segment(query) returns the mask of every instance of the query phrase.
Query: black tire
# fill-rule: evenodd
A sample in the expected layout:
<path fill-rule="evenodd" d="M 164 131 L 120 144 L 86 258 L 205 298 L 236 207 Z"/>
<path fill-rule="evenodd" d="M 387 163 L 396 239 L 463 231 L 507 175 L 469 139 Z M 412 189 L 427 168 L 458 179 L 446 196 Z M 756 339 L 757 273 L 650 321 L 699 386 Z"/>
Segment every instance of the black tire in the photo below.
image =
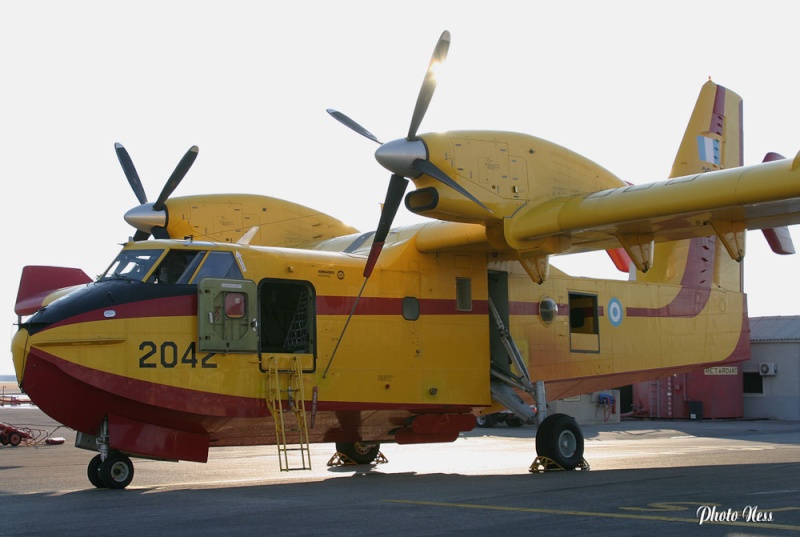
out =
<path fill-rule="evenodd" d="M 102 460 L 99 454 L 92 458 L 88 465 L 87 470 L 87 475 L 89 480 L 94 487 L 99 488 L 106 488 L 100 476 L 100 468 Z"/>
<path fill-rule="evenodd" d="M 336 451 L 347 457 L 357 464 L 370 464 L 375 460 L 380 452 L 380 444 L 371 442 L 336 442 Z"/>
<path fill-rule="evenodd" d="M 547 457 L 565 469 L 572 470 L 579 466 L 583 460 L 584 446 L 584 438 L 579 426 L 573 417 L 563 414 L 553 414 L 544 420 L 537 431 L 536 442 L 537 455 L 541 457 Z"/>
<path fill-rule="evenodd" d="M 22 438 L 20 433 L 16 431 L 12 432 L 8 435 L 8 441 L 10 445 L 15 447 L 19 445 L 21 442 Z"/>
<path fill-rule="evenodd" d="M 536 439 L 536 451 L 538 456 L 545 456 L 542 451 L 546 451 L 545 440 L 548 434 L 548 430 L 554 421 L 551 418 L 556 415 L 551 415 L 546 418 L 539 424 L 537 428 Z"/>
<path fill-rule="evenodd" d="M 8 437 L 4 434 L 0 434 L 0 444 L 4 445 L 8 445 Z"/>
<path fill-rule="evenodd" d="M 498 420 L 496 414 L 487 414 L 485 415 L 478 415 L 476 418 L 476 423 L 478 427 L 485 428 L 489 428 L 493 427 L 497 424 Z"/>
<path fill-rule="evenodd" d="M 121 453 L 116 452 L 111 454 L 100 464 L 99 471 L 99 475 L 103 485 L 108 488 L 115 489 L 122 489 L 128 486 L 132 480 L 134 475 L 134 469 L 133 464 L 127 456 Z"/>
<path fill-rule="evenodd" d="M 507 417 L 505 421 L 507 426 L 514 428 L 521 427 L 524 425 L 524 421 L 517 416 L 511 415 Z"/>

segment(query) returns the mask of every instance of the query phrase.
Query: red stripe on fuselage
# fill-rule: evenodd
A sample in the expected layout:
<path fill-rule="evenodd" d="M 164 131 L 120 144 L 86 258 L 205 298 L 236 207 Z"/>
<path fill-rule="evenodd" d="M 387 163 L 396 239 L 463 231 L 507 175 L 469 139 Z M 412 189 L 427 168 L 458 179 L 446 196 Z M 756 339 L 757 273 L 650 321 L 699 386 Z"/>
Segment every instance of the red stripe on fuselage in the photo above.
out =
<path fill-rule="evenodd" d="M 456 310 L 456 301 L 449 299 L 418 299 L 421 315 L 439 315 L 488 314 L 488 300 L 472 300 L 472 310 L 466 311 Z M 403 315 L 403 298 L 361 297 L 353 315 Z M 353 308 L 355 297 L 349 296 L 317 296 L 316 302 L 318 315 L 349 315 Z"/>
<path fill-rule="evenodd" d="M 630 307 L 626 308 L 626 316 L 631 317 L 664 317 L 689 318 L 697 316 L 704 310 L 710 297 L 714 263 L 716 251 L 716 237 L 711 237 L 690 239 L 690 245 L 686 264 L 680 285 L 680 290 L 673 300 L 668 304 L 659 308 L 648 308 Z"/>

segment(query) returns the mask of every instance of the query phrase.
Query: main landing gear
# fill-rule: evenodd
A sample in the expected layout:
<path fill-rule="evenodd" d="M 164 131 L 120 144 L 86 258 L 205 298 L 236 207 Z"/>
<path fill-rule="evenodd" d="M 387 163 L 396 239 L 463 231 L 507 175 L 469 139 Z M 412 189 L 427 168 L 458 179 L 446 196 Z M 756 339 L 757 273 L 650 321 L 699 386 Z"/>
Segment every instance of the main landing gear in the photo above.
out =
<path fill-rule="evenodd" d="M 489 306 L 499 339 L 505 348 L 509 362 L 515 365 L 518 375 L 509 369 L 498 367 L 496 362 L 503 362 L 506 358 L 496 361 L 492 360 L 491 374 L 492 378 L 490 383 L 492 398 L 495 402 L 500 403 L 527 423 L 538 422 L 536 441 L 537 458 L 531 467 L 531 471 L 588 469 L 588 465 L 583 458 L 584 448 L 584 438 L 579 426 L 573 417 L 558 413 L 543 418 L 547 413 L 547 403 L 543 380 L 533 382 L 524 360 L 512 338 L 494 304 L 490 298 Z M 533 396 L 537 410 L 535 415 L 514 389 L 526 392 Z"/>
<path fill-rule="evenodd" d="M 357 465 L 363 465 L 370 464 L 376 461 L 379 463 L 388 462 L 380 451 L 380 443 L 372 442 L 355 442 L 336 442 L 336 452 L 328 463 L 328 466 Z"/>
<path fill-rule="evenodd" d="M 550 470 L 573 470 L 577 468 L 588 471 L 589 467 L 583 458 L 584 446 L 584 437 L 575 419 L 568 415 L 557 413 L 549 416 L 539 424 L 536 437 L 536 445 L 537 457 L 531 467 L 530 472 Z"/>

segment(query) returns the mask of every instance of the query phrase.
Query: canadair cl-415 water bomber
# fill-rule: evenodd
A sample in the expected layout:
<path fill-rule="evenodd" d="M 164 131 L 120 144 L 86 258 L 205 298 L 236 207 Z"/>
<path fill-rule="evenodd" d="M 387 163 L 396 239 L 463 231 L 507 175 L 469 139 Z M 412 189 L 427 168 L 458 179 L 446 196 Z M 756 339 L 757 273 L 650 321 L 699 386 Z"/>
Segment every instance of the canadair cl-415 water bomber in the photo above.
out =
<path fill-rule="evenodd" d="M 668 179 L 633 185 L 568 149 L 530 135 L 491 131 L 418 132 L 436 87 L 433 71 L 447 56 L 451 34 L 444 32 L 436 45 L 405 137 L 385 143 L 339 110 L 327 111 L 337 120 L 378 145 L 374 156 L 391 174 L 377 230 L 363 233 L 303 205 L 255 194 L 171 196 L 198 155 L 196 146 L 188 150 L 154 203 L 149 201 L 127 150 L 118 143 L 115 151 L 140 204 L 124 216 L 136 231 L 104 273 L 94 280 L 78 269 L 29 265 L 23 270 L 15 310 L 21 322 L 11 344 L 18 382 L 34 403 L 54 419 L 77 431 L 77 446 L 96 452 L 88 464 L 88 480 L 97 487 L 124 488 L 132 482 L 134 457 L 205 462 L 212 446 L 277 445 L 282 469 L 309 468 L 309 444 L 334 442 L 338 453 L 359 464 L 374 462 L 382 444 L 452 442 L 476 425 L 476 416 L 507 409 L 536 427 L 536 456 L 568 470 L 585 463 L 582 431 L 572 416 L 547 413 L 547 401 L 622 386 L 672 373 L 745 360 L 749 355 L 749 325 L 741 272 L 746 230 L 761 229 L 777 254 L 794 252 L 787 226 L 800 222 L 800 156 L 788 159 L 772 154 L 761 163 L 743 166 L 742 101 L 737 94 L 709 80 L 702 87 Z M 605 249 L 628 280 L 573 278 L 550 264 L 551 257 Z M 391 227 L 402 201 L 410 212 L 430 218 L 428 223 Z"/>

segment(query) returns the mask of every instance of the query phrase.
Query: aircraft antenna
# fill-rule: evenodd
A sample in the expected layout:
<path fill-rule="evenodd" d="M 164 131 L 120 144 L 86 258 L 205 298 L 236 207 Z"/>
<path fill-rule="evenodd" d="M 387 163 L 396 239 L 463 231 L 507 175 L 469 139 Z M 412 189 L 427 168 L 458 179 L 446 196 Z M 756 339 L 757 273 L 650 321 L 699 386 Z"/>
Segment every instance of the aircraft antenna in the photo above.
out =
<path fill-rule="evenodd" d="M 353 306 L 348 316 L 329 360 L 323 373 L 322 378 L 325 379 L 342 340 L 349 324 L 353 316 L 359 301 L 365 288 L 367 282 L 370 277 L 367 275 L 358 294 L 355 299 Z"/>

